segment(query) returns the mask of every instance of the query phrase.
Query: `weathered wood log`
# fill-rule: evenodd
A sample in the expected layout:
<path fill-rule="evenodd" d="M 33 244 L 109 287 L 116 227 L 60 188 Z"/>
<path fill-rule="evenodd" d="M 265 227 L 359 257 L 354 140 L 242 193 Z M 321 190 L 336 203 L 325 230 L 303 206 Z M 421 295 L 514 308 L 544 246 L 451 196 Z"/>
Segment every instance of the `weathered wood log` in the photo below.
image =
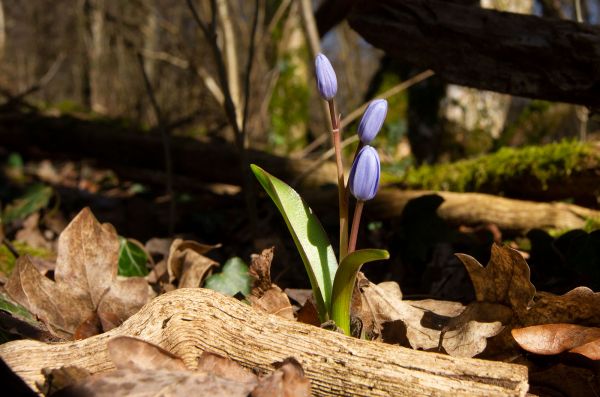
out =
<path fill-rule="evenodd" d="M 444 199 L 437 211 L 438 216 L 453 225 L 468 225 L 472 226 L 490 223 L 498 226 L 501 230 L 519 234 L 524 234 L 531 229 L 556 230 L 562 230 L 583 228 L 589 220 L 600 221 L 600 211 L 594 210 L 579 206 L 560 202 L 542 203 L 530 201 L 512 199 L 481 193 L 462 193 L 439 191 L 417 190 L 403 190 L 395 188 L 382 188 L 374 199 L 366 204 L 364 211 L 364 215 L 372 219 L 387 219 L 401 216 L 406 206 L 411 200 L 415 200 L 428 195 L 437 195 Z M 333 210 L 331 205 L 336 204 L 336 191 L 322 192 L 306 191 L 303 195 L 310 205 L 318 214 Z"/>
<path fill-rule="evenodd" d="M 16 112 L 0 114 L 0 146 L 30 154 L 42 154 L 65 157 L 73 160 L 85 158 L 93 158 L 101 165 L 106 165 L 117 170 L 122 169 L 131 171 L 132 167 L 157 171 L 164 171 L 164 153 L 160 134 L 141 131 L 133 126 L 119 126 L 116 121 L 106 122 L 85 119 L 68 115 L 53 116 L 35 112 L 25 113 Z M 225 142 L 212 140 L 200 140 L 183 137 L 172 137 L 173 174 L 197 179 L 197 181 L 236 184 L 241 185 L 238 150 L 231 144 Z M 314 163 L 309 160 L 293 160 L 257 150 L 249 150 L 250 161 L 270 170 L 276 170 L 281 177 L 291 181 Z M 308 186 L 316 186 L 326 183 L 335 183 L 336 177 L 335 165 L 328 162 L 321 165 L 302 182 Z"/>
<path fill-rule="evenodd" d="M 200 289 L 180 289 L 156 298 L 119 327 L 103 334 L 79 341 L 53 344 L 25 340 L 0 344 L 0 357 L 32 387 L 43 378 L 40 369 L 74 365 L 84 368 L 93 373 L 103 372 L 113 368 L 107 353 L 107 340 L 118 335 L 135 336 L 156 344 L 180 356 L 188 367 L 194 368 L 200 352 L 208 350 L 227 356 L 244 366 L 270 372 L 274 370 L 271 363 L 292 356 L 299 360 L 312 383 L 314 394 L 318 396 L 354 395 L 359 396 L 422 396 L 441 395 L 466 396 L 480 395 L 493 396 L 524 396 L 528 388 L 527 369 L 522 366 L 482 360 L 457 358 L 352 338 L 316 327 L 260 313 L 243 303 L 210 290 Z"/>
<path fill-rule="evenodd" d="M 435 0 L 358 0 L 349 16 L 350 25 L 369 42 L 391 56 L 417 66 L 433 70 L 448 82 L 471 87 L 522 96 L 587 105 L 596 108 L 600 107 L 600 28 L 565 20 L 546 19 L 535 16 L 509 13 Z"/>
<path fill-rule="evenodd" d="M 600 220 L 600 211 L 593 210 L 575 205 L 560 202 L 544 203 L 511 199 L 486 194 L 424 191 L 404 191 L 396 189 L 383 189 L 371 203 L 367 204 L 365 211 L 373 211 L 377 216 L 382 218 L 396 216 L 402 213 L 407 203 L 411 200 L 429 194 L 435 194 L 445 199 L 437 211 L 438 215 L 449 223 L 459 225 L 472 225 L 490 223 L 497 225 L 501 230 L 523 233 L 534 228 L 549 230 L 554 229 L 560 230 L 582 228 L 590 220 Z"/>

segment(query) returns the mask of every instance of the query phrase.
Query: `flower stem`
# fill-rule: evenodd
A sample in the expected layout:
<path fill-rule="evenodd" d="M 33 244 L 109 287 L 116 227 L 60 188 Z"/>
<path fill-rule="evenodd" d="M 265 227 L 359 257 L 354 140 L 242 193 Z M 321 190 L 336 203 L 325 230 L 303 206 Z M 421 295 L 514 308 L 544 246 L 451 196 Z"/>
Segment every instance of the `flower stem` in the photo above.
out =
<path fill-rule="evenodd" d="M 362 212 L 364 205 L 364 201 L 358 200 L 355 207 L 350 238 L 348 250 L 348 254 L 349 254 L 355 251 L 356 247 L 357 238 Z"/>
<path fill-rule="evenodd" d="M 339 210 L 340 226 L 339 249 L 340 262 L 347 254 L 348 244 L 348 197 L 346 193 L 346 188 L 344 178 L 344 172 L 341 151 L 341 125 L 340 116 L 336 114 L 335 103 L 333 100 L 329 100 L 328 102 L 332 126 L 332 137 L 336 160 L 337 169 L 338 185 Z"/>

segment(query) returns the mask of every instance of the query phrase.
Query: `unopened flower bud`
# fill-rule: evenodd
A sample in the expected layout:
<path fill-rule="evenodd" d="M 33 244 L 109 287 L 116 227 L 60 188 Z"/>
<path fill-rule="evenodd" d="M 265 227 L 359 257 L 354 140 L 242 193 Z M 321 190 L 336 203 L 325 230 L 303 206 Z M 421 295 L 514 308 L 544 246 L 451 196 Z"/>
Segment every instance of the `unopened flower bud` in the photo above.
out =
<path fill-rule="evenodd" d="M 378 189 L 380 176 L 380 161 L 377 151 L 372 146 L 366 145 L 359 152 L 353 164 L 349 177 L 349 188 L 352 194 L 360 201 L 366 201 L 372 199 L 376 194 Z"/>
<path fill-rule="evenodd" d="M 380 130 L 386 117 L 388 108 L 388 102 L 384 99 L 378 99 L 370 102 L 358 126 L 358 134 L 361 141 L 365 144 L 369 144 L 376 136 Z"/>
<path fill-rule="evenodd" d="M 326 56 L 321 53 L 319 53 L 315 59 L 315 71 L 318 91 L 323 98 L 328 101 L 334 98 L 337 91 L 337 80 L 335 72 L 330 62 Z"/>

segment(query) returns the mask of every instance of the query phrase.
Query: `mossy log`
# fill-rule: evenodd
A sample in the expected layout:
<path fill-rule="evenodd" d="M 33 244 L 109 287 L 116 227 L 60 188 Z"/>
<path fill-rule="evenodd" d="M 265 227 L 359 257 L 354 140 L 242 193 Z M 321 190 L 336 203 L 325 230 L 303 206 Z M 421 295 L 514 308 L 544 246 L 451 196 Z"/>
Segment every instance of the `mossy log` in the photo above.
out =
<path fill-rule="evenodd" d="M 316 327 L 261 313 L 234 299 L 206 289 L 180 289 L 157 297 L 119 327 L 108 332 L 80 341 L 50 344 L 27 340 L 11 342 L 0 345 L 0 357 L 33 388 L 36 382 L 43 381 L 42 368 L 57 368 L 67 365 L 79 366 L 95 374 L 113 369 L 107 350 L 107 341 L 118 335 L 135 336 L 160 346 L 181 357 L 189 368 L 195 368 L 197 357 L 204 351 L 211 351 L 227 356 L 246 367 L 270 372 L 274 370 L 272 363 L 293 356 L 300 362 L 311 381 L 314 394 L 318 396 L 424 396 L 441 395 L 464 396 L 482 395 L 489 396 L 524 396 L 528 390 L 527 367 L 499 362 L 459 358 L 357 339 Z"/>

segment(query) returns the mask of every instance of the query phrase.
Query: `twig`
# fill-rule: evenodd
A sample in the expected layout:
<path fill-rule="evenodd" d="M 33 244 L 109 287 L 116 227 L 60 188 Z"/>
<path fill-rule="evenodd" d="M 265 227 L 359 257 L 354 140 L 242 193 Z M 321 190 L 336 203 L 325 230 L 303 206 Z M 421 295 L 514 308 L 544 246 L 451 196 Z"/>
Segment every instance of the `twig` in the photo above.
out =
<path fill-rule="evenodd" d="M 137 52 L 137 57 L 144 82 L 147 94 L 149 98 L 158 123 L 158 127 L 161 137 L 164 151 L 166 178 L 166 193 L 169 198 L 169 207 L 168 230 L 170 236 L 174 232 L 176 208 L 176 203 L 173 185 L 173 160 L 172 162 L 170 135 L 168 129 L 157 101 L 150 81 L 144 66 L 144 59 L 141 53 Z"/>
<path fill-rule="evenodd" d="M 393 87 L 379 95 L 376 96 L 376 98 L 386 99 L 399 93 L 424 80 L 436 74 L 431 70 L 426 70 Z M 327 139 L 327 135 L 322 135 L 317 138 L 302 150 L 292 155 L 293 158 L 303 158 L 319 146 L 323 144 Z M 362 105 L 354 110 L 340 122 L 343 129 L 344 128 L 359 117 L 367 107 L 370 101 L 375 98 L 373 98 Z M 349 138 L 343 141 L 342 146 L 343 147 L 347 146 Z M 324 159 L 326 160 L 332 156 L 333 156 L 333 152 Z M 349 143 L 355 142 L 354 140 Z"/>
<path fill-rule="evenodd" d="M 257 218 L 255 200 L 255 196 L 253 192 L 254 185 L 252 181 L 249 169 L 249 162 L 247 152 L 245 145 L 245 134 L 237 120 L 237 112 L 232 97 L 227 76 L 227 70 L 220 49 L 217 44 L 216 35 L 217 16 L 216 9 L 217 7 L 216 0 L 211 0 L 211 22 L 208 26 L 200 17 L 194 5 L 192 0 L 186 0 L 188 6 L 195 21 L 203 33 L 212 51 L 214 60 L 216 64 L 219 80 L 224 97 L 224 109 L 230 124 L 234 131 L 236 139 L 236 143 L 239 151 L 245 200 L 252 230 L 256 228 L 256 220 Z"/>
<path fill-rule="evenodd" d="M 386 99 L 432 76 L 435 72 L 428 70 L 418 74 L 386 91 L 377 97 L 378 98 Z M 309 175 L 326 161 L 335 155 L 335 150 L 331 148 L 325 152 L 309 167 L 292 182 L 292 186 L 297 186 L 305 177 Z M 341 126 L 343 128 L 356 119 L 365 110 L 368 105 L 369 101 L 357 108 L 341 121 Z M 358 141 L 358 136 L 354 134 L 341 142 L 341 149 L 342 149 Z M 319 137 L 309 145 L 316 147 L 323 143 L 326 138 Z M 305 156 L 298 155 L 293 158 L 301 158 Z M 318 141 L 318 145 L 314 143 Z"/>

